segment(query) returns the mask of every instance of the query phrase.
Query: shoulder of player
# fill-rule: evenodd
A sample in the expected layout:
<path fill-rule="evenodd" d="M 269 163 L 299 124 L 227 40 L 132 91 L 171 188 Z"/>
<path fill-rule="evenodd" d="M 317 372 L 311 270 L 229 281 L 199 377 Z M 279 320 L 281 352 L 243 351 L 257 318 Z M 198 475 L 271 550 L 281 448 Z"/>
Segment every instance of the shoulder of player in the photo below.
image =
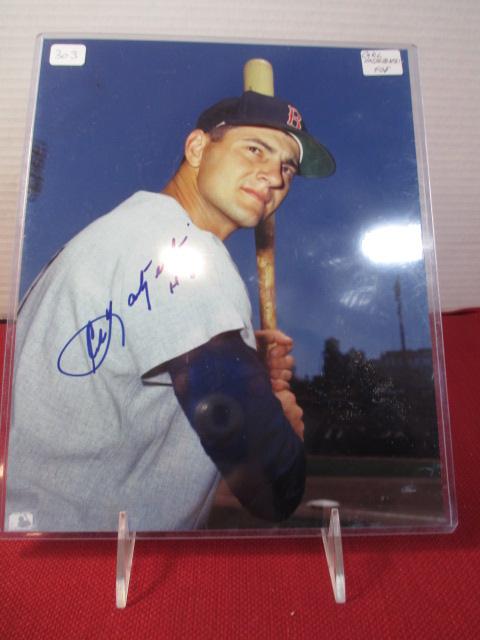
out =
<path fill-rule="evenodd" d="M 136 245 L 150 242 L 154 242 L 175 234 L 179 235 L 188 228 L 189 218 L 180 206 L 172 199 L 162 194 L 140 191 L 135 193 L 108 212 L 98 217 L 76 234 L 69 242 L 67 246 L 69 253 L 89 246 L 92 250 L 120 246 Z"/>
<path fill-rule="evenodd" d="M 173 249 L 181 249 L 183 256 L 191 259 L 189 252 L 193 252 L 213 267 L 213 273 L 218 271 L 223 274 L 233 268 L 230 256 L 222 241 L 211 234 L 196 227 L 176 200 L 163 194 L 142 191 L 136 193 L 106 214 L 98 218 L 86 227 L 67 243 L 57 262 L 56 267 L 68 265 L 71 277 L 101 269 L 105 276 L 107 271 L 132 270 L 136 273 L 151 261 L 161 261 L 163 254 Z"/>

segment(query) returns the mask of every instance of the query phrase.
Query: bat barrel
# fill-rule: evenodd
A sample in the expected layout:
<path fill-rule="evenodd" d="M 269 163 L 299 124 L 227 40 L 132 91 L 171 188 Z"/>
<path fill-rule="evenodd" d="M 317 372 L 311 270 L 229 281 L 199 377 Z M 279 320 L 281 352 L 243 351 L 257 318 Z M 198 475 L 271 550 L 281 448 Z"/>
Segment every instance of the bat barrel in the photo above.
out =
<path fill-rule="evenodd" d="M 272 66 L 267 60 L 258 58 L 260 59 L 250 59 L 245 65 L 243 70 L 244 84 L 244 90 L 247 91 L 251 90 L 264 95 L 273 96 L 274 94 L 274 87 L 273 70 Z"/>

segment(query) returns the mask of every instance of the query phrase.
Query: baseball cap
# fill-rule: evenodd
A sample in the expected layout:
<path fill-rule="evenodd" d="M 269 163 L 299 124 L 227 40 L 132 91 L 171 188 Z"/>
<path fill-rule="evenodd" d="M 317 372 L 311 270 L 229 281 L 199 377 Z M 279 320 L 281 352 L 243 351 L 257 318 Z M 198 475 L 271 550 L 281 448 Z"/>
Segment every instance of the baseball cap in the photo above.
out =
<path fill-rule="evenodd" d="M 224 99 L 205 110 L 200 116 L 197 122 L 197 128 L 201 129 L 207 133 L 213 129 L 224 125 L 237 126 L 262 126 L 281 130 L 293 136 L 299 144 L 301 151 L 300 162 L 298 174 L 305 177 L 326 177 L 333 174 L 336 166 L 332 154 L 308 132 L 302 116 L 297 108 L 291 104 L 276 97 L 267 96 L 253 91 L 246 91 L 239 97 Z"/>

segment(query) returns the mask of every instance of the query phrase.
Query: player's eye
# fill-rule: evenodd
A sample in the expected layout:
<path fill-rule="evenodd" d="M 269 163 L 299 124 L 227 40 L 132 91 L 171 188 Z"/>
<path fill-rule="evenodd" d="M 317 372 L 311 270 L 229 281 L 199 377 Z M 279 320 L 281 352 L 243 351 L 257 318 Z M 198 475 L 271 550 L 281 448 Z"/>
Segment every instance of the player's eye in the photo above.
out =
<path fill-rule="evenodd" d="M 296 173 L 296 168 L 291 165 L 292 164 L 283 164 L 282 169 L 283 173 L 287 178 L 292 179 Z"/>
<path fill-rule="evenodd" d="M 252 145 L 250 145 L 249 144 L 248 149 L 252 154 L 256 155 L 260 155 L 261 154 L 261 150 L 258 146 Z"/>

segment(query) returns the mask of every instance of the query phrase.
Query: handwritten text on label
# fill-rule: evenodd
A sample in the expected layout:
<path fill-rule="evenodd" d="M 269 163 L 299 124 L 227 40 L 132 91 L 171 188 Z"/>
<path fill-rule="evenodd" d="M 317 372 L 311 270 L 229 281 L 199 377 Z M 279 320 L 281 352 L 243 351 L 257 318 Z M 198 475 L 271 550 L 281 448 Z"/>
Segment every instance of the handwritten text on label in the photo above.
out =
<path fill-rule="evenodd" d="M 363 73 L 366 76 L 388 76 L 403 75 L 403 69 L 401 55 L 399 50 L 361 50 L 361 57 Z"/>

